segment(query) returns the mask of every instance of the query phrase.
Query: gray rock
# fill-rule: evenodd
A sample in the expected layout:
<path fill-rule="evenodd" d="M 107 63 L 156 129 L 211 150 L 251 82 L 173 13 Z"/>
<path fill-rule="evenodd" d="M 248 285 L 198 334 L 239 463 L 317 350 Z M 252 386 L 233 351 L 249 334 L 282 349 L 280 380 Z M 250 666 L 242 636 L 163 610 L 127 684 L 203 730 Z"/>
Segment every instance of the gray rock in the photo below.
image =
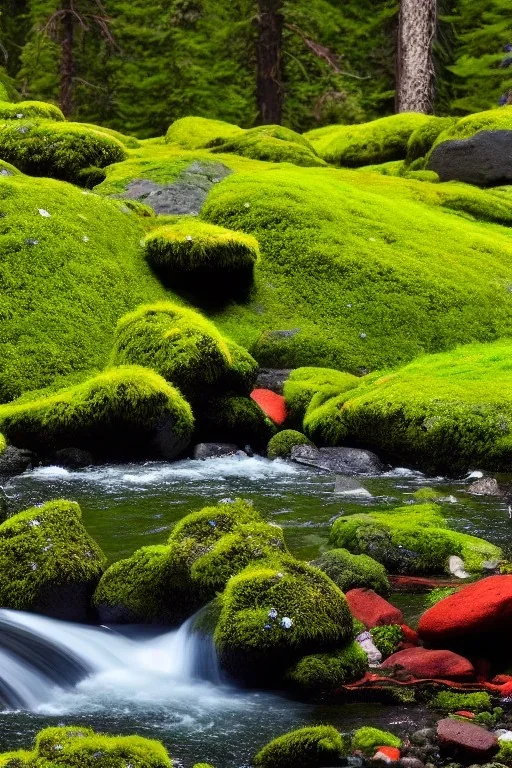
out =
<path fill-rule="evenodd" d="M 468 487 L 467 492 L 473 495 L 478 495 L 501 496 L 502 492 L 496 479 L 489 477 L 484 477 L 484 478 L 477 480 Z"/>
<path fill-rule="evenodd" d="M 361 474 L 377 474 L 383 470 L 383 464 L 375 454 L 367 450 L 344 447 L 326 448 L 318 449 L 312 446 L 302 445 L 292 448 L 291 459 L 296 462 L 321 469 L 346 475 Z"/>
<path fill-rule="evenodd" d="M 411 742 L 416 745 L 420 746 L 424 746 L 435 741 L 436 735 L 436 731 L 432 728 L 423 728 L 413 733 L 410 738 Z"/>
<path fill-rule="evenodd" d="M 75 469 L 83 468 L 94 464 L 95 463 L 93 455 L 88 451 L 78 448 L 70 447 L 56 451 L 51 460 L 52 462 L 59 466 Z"/>
<path fill-rule="evenodd" d="M 9 476 L 19 475 L 36 465 L 37 461 L 34 453 L 25 449 L 20 449 L 13 446 L 8 446 L 4 452 L 0 457 L 0 475 Z"/>
<path fill-rule="evenodd" d="M 408 757 L 404 757 L 399 761 L 399 765 L 402 768 L 425 768 L 424 763 L 417 757 L 412 756 Z"/>
<path fill-rule="evenodd" d="M 365 488 L 352 476 L 340 475 L 336 475 L 335 482 L 334 492 L 341 495 L 348 496 L 364 497 L 371 498 L 371 493 Z"/>
<path fill-rule="evenodd" d="M 216 458 L 243 453 L 239 451 L 238 446 L 234 444 L 226 443 L 201 443 L 194 446 L 193 455 L 194 459 L 199 459 L 204 460 L 210 458 Z"/>
<path fill-rule="evenodd" d="M 290 374 L 292 369 L 273 369 L 265 368 L 260 370 L 255 385 L 258 388 L 263 388 L 268 389 L 278 394 L 283 394 L 284 385 Z"/>
<path fill-rule="evenodd" d="M 199 214 L 209 192 L 213 186 L 233 172 L 221 163 L 207 162 L 193 162 L 173 183 L 163 184 L 143 179 L 132 180 L 120 197 L 140 201 L 151 207 L 156 214 L 195 215 Z"/>
<path fill-rule="evenodd" d="M 482 572 L 487 575 L 494 573 L 498 573 L 500 565 L 500 560 L 490 560 L 482 562 Z"/>
<path fill-rule="evenodd" d="M 512 180 L 512 130 L 496 130 L 494 131 L 480 131 L 468 139 L 447 141 L 442 143 L 435 147 L 428 161 L 428 169 L 437 172 L 442 182 L 452 180 L 456 180 L 484 187 L 510 184 Z"/>

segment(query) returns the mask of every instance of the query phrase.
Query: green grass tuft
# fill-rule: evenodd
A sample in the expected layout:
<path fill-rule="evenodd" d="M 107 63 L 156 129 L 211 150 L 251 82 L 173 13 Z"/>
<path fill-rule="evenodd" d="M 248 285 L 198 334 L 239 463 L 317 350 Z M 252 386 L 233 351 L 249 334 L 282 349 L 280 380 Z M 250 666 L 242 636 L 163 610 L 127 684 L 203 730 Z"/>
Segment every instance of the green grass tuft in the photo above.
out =
<path fill-rule="evenodd" d="M 401 626 L 396 624 L 392 625 L 383 625 L 374 627 L 370 631 L 374 643 L 382 655 L 383 659 L 386 659 L 398 650 L 403 638 L 403 634 Z"/>
<path fill-rule="evenodd" d="M 489 712 L 492 708 L 492 703 L 490 695 L 483 691 L 471 693 L 460 693 L 452 691 L 439 691 L 428 704 L 433 708 L 448 713 L 453 713 L 458 710 L 468 710 L 474 712 Z"/>
<path fill-rule="evenodd" d="M 375 728 L 366 726 L 358 729 L 354 734 L 352 742 L 352 749 L 361 751 L 371 758 L 375 752 L 377 747 L 384 746 L 389 746 L 397 748 L 401 748 L 401 741 L 399 737 L 393 735 L 392 733 Z"/>

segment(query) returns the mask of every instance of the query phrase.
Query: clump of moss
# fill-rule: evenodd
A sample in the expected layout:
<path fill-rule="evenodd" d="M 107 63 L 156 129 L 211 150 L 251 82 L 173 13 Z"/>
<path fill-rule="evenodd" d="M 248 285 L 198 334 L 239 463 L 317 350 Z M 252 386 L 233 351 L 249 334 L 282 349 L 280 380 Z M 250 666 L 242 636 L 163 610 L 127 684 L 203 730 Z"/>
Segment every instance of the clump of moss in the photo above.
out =
<path fill-rule="evenodd" d="M 434 145 L 435 146 L 446 141 L 466 139 L 471 137 L 478 132 L 488 130 L 512 130 L 512 106 L 505 106 L 499 108 L 468 115 L 456 121 L 452 121 L 443 132 L 438 135 Z"/>
<path fill-rule="evenodd" d="M 427 595 L 425 602 L 425 609 L 433 606 L 439 602 L 457 591 L 457 588 L 446 587 L 442 587 L 431 590 Z"/>
<path fill-rule="evenodd" d="M 188 446 L 193 431 L 194 421 L 190 407 L 177 390 L 154 371 L 136 366 L 122 366 L 110 369 L 83 383 L 31 401 L 0 406 L 0 428 L 12 444 L 47 456 L 62 448 L 73 447 L 91 451 L 97 460 L 142 457 L 174 458 Z"/>
<path fill-rule="evenodd" d="M 105 568 L 106 559 L 101 550 L 83 527 L 80 508 L 77 503 L 61 500 L 50 502 L 40 507 L 34 507 L 13 516 L 0 525 L 0 603 L 1 607 L 39 612 L 62 618 L 71 618 L 83 621 L 87 618 L 89 599 Z"/>
<path fill-rule="evenodd" d="M 259 257 L 259 248 L 257 240 L 252 236 L 202 222 L 190 216 L 173 224 L 155 229 L 145 239 L 145 251 L 148 262 L 161 278 L 165 284 L 174 289 L 188 293 L 201 303 L 217 304 L 234 299 L 243 300 L 252 284 L 254 267 Z"/>
<path fill-rule="evenodd" d="M 176 144 L 186 149 L 196 149 L 209 146 L 213 142 L 220 142 L 228 140 L 235 136 L 243 134 L 243 130 L 235 125 L 218 120 L 214 120 L 201 117 L 185 117 L 179 119 L 172 123 L 167 132 L 165 139 L 166 143 L 171 144 Z"/>
<path fill-rule="evenodd" d="M 441 492 L 433 488 L 428 487 L 424 487 L 419 489 L 412 494 L 413 498 L 417 501 L 427 502 L 431 501 L 435 501 L 440 499 L 444 496 Z"/>
<path fill-rule="evenodd" d="M 209 146 L 213 152 L 224 153 L 233 153 L 257 160 L 278 163 L 288 162 L 300 166 L 321 166 L 325 165 L 324 161 L 319 157 L 315 149 L 306 138 L 286 127 L 274 125 L 264 125 L 237 133 L 226 139 L 210 141 Z"/>
<path fill-rule="evenodd" d="M 324 401 L 345 391 L 355 388 L 359 383 L 359 379 L 351 374 L 327 368 L 303 367 L 291 371 L 289 376 L 284 385 L 283 391 L 290 420 L 296 424 L 301 425 L 306 412 L 313 399 L 317 401 L 319 397 Z"/>
<path fill-rule="evenodd" d="M 471 711 L 476 713 L 479 712 L 489 712 L 492 708 L 492 703 L 489 694 L 485 692 L 461 693 L 450 691 L 440 691 L 429 701 L 429 706 L 447 713 L 452 713 L 459 710 Z"/>
<path fill-rule="evenodd" d="M 59 121 L 64 121 L 65 117 L 60 109 L 52 104 L 35 101 L 26 101 L 15 103 L 0 101 L 0 120 L 10 120 L 33 119 Z"/>
<path fill-rule="evenodd" d="M 369 588 L 381 595 L 388 595 L 391 590 L 385 567 L 368 555 L 355 555 L 344 549 L 334 549 L 323 554 L 311 563 L 326 573 L 343 592 L 356 588 Z"/>
<path fill-rule="evenodd" d="M 396 508 L 388 512 L 375 512 L 338 518 L 332 526 L 330 540 L 335 546 L 344 547 L 354 554 L 370 554 L 392 572 L 413 574 L 436 573 L 446 572 L 450 555 L 457 555 L 463 559 L 467 571 L 476 573 L 481 572 L 483 561 L 491 559 L 501 559 L 502 554 L 499 548 L 479 538 L 449 530 L 439 508 L 434 503 Z"/>
<path fill-rule="evenodd" d="M 370 632 L 374 643 L 382 655 L 383 659 L 387 658 L 397 651 L 403 639 L 403 635 L 402 628 L 398 625 L 387 625 L 377 626 L 371 629 Z"/>
<path fill-rule="evenodd" d="M 276 428 L 257 403 L 247 396 L 233 395 L 226 395 L 210 399 L 201 404 L 196 408 L 197 426 L 197 438 L 203 441 L 213 440 L 234 443 L 242 447 L 248 444 L 255 450 L 263 450 L 275 432 Z"/>
<path fill-rule="evenodd" d="M 448 117 L 443 118 L 432 116 L 429 119 L 413 131 L 408 140 L 407 147 L 406 164 L 409 165 L 425 157 L 440 134 L 449 129 L 457 122 L 456 118 Z"/>
<path fill-rule="evenodd" d="M 368 668 L 368 659 L 366 654 L 356 642 L 351 642 L 342 649 L 328 653 L 321 653 L 304 656 L 292 667 L 287 672 L 286 679 L 295 689 L 302 693 L 312 694 L 332 693 L 342 686 L 363 677 Z"/>
<path fill-rule="evenodd" d="M 361 751 L 368 756 L 373 756 L 377 747 L 384 746 L 388 746 L 398 748 L 402 747 L 400 738 L 389 732 L 372 727 L 362 727 L 355 731 L 352 741 L 352 749 Z"/>
<path fill-rule="evenodd" d="M 0 456 L 4 453 L 6 449 L 8 444 L 6 439 L 4 435 L 0 433 Z"/>
<path fill-rule="evenodd" d="M 307 727 L 293 731 L 275 739 L 266 745 L 254 758 L 254 764 L 262 768 L 295 768 L 299 766 L 303 768 L 320 768 L 330 765 L 339 759 L 343 751 L 343 741 L 339 732 L 333 726 L 318 726 L 314 727 Z"/>
<path fill-rule="evenodd" d="M 226 343 L 230 358 L 230 366 L 221 377 L 218 385 L 220 391 L 238 394 L 249 395 L 254 388 L 259 371 L 259 366 L 257 362 L 245 348 L 226 338 Z"/>
<path fill-rule="evenodd" d="M 312 445 L 311 441 L 303 434 L 295 430 L 284 430 L 279 432 L 271 438 L 267 446 L 267 455 L 269 459 L 282 458 L 289 458 L 291 454 L 292 448 L 298 445 Z"/>

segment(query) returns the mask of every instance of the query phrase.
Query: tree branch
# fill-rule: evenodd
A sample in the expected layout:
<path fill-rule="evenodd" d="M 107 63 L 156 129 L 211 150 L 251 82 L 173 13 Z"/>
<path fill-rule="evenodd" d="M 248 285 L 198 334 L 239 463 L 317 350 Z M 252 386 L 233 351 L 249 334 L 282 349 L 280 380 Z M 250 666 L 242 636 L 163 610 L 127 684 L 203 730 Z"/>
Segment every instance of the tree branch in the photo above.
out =
<path fill-rule="evenodd" d="M 325 61 L 334 73 L 360 80 L 365 80 L 370 79 L 370 76 L 361 76 L 345 71 L 340 68 L 339 63 L 341 56 L 333 52 L 328 48 L 318 43 L 306 35 L 306 33 L 294 24 L 285 23 L 285 27 L 296 34 L 301 38 L 308 49 L 312 51 L 315 56 Z"/>

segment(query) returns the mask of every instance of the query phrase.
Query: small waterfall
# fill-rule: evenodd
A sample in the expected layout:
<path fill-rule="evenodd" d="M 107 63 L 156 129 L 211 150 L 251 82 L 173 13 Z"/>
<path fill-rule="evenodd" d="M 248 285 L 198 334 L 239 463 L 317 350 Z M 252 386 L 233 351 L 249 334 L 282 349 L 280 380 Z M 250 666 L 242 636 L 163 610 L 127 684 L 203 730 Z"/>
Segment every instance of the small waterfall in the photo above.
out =
<path fill-rule="evenodd" d="M 135 681 L 167 678 L 171 682 L 185 684 L 200 680 L 221 684 L 221 679 L 212 638 L 193 630 L 194 616 L 178 629 L 150 639 L 128 637 L 105 627 L 94 627 L 72 624 L 32 614 L 0 609 L 0 707 L 34 711 L 64 690 L 73 688 L 81 682 L 95 675 L 119 672 L 133 677 Z"/>

